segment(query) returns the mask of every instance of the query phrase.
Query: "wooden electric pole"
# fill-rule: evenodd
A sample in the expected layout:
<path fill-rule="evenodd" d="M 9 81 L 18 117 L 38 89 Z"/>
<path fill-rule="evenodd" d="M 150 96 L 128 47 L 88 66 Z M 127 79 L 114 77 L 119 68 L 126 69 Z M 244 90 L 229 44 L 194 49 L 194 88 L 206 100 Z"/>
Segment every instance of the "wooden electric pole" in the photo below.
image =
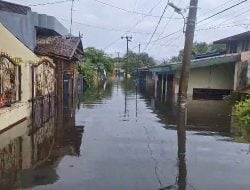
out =
<path fill-rule="evenodd" d="M 180 80 L 179 88 L 178 101 L 179 105 L 184 106 L 186 106 L 187 100 L 187 96 L 188 84 L 189 78 L 190 66 L 192 55 L 192 51 L 194 35 L 195 29 L 197 12 L 198 0 L 190 0 L 189 14 L 188 16 L 186 29 L 185 36 L 185 40 L 184 53 L 182 63 L 181 73 Z"/>
<path fill-rule="evenodd" d="M 138 68 L 139 70 L 140 56 L 141 49 L 141 45 L 139 42 L 139 52 L 138 56 L 137 69 L 137 82 L 139 82 L 139 71 Z"/>
<path fill-rule="evenodd" d="M 125 79 L 127 79 L 128 69 L 128 60 L 129 54 L 128 56 L 129 52 L 129 42 L 131 42 L 132 38 L 131 36 L 124 36 L 126 37 L 121 37 L 121 39 L 126 39 L 127 45 L 127 58 L 126 65 L 125 69 L 126 67 L 125 72 Z"/>

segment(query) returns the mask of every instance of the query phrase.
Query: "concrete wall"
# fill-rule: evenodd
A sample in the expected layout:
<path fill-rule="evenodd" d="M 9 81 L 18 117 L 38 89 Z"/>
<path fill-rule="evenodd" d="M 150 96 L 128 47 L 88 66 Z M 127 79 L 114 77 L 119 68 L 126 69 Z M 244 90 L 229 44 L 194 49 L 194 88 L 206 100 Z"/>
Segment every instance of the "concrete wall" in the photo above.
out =
<path fill-rule="evenodd" d="M 39 58 L 13 35 L 0 23 L 0 51 L 7 53 L 8 55 L 13 57 L 14 58 L 22 58 L 22 62 L 20 63 L 21 67 L 22 76 L 21 77 L 22 84 L 21 87 L 22 93 L 21 97 L 21 101 L 15 104 L 14 104 L 9 108 L 0 108 L 0 119 L 1 123 L 0 126 L 0 130 L 1 130 L 23 119 L 23 118 L 27 118 L 30 117 L 31 113 L 31 105 L 32 104 L 27 101 L 30 100 L 32 96 L 31 89 L 32 84 L 31 83 L 31 63 L 37 60 Z"/>
<path fill-rule="evenodd" d="M 228 63 L 230 64 L 225 64 L 214 66 L 200 68 L 194 69 L 191 70 L 190 75 L 189 81 L 188 94 L 192 95 L 193 93 L 193 89 L 196 88 L 218 89 L 233 90 L 234 88 L 234 65 L 236 64 Z M 175 76 L 175 82 L 176 88 L 175 86 L 176 93 L 178 93 L 179 85 L 178 87 L 180 76 L 180 72 L 177 72 Z"/>
<path fill-rule="evenodd" d="M 33 51 L 36 45 L 36 27 L 51 30 L 60 35 L 64 36 L 68 34 L 68 30 L 54 17 L 36 13 L 32 12 L 31 11 L 27 13 L 27 15 L 3 11 L 0 11 L 0 22 L 15 36 L 30 49 Z"/>
<path fill-rule="evenodd" d="M 245 72 L 244 74 L 244 69 L 241 71 L 243 71 L 242 75 L 243 75 L 244 78 L 245 76 L 246 86 L 244 87 L 250 87 L 250 51 L 246 51 L 248 52 L 242 52 L 241 55 L 241 65 L 240 64 L 237 68 L 236 66 L 236 69 L 239 73 L 239 69 L 241 68 L 238 68 L 243 65 L 244 66 L 246 71 Z M 240 79 L 240 75 L 238 75 L 236 80 L 238 81 L 236 81 L 237 83 Z M 238 86 L 235 87 L 238 88 Z"/>
<path fill-rule="evenodd" d="M 33 20 L 31 12 L 26 15 L 2 11 L 0 11 L 0 22 L 19 39 L 28 47 L 33 50 L 35 48 L 36 36 L 36 31 L 33 22 Z"/>

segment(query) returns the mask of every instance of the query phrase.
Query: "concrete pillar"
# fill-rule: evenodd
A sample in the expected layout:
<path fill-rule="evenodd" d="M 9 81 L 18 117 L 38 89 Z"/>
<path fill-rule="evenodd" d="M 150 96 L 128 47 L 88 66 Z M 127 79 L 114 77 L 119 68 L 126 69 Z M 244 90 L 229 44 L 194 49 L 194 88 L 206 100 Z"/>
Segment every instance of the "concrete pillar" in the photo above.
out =
<path fill-rule="evenodd" d="M 239 62 L 235 63 L 235 67 L 234 78 L 234 91 L 236 91 L 238 86 L 238 67 L 239 63 L 237 63 Z"/>
<path fill-rule="evenodd" d="M 165 74 L 165 103 L 167 99 L 167 92 L 168 94 L 167 87 L 168 83 L 167 80 L 167 76 L 169 75 Z"/>
<path fill-rule="evenodd" d="M 154 77 L 154 81 L 155 85 L 154 83 L 155 91 L 154 95 L 156 99 L 157 97 L 157 84 L 158 80 L 158 76 L 155 72 Z"/>
<path fill-rule="evenodd" d="M 162 72 L 161 81 L 161 101 L 163 101 L 164 85 L 164 75 Z"/>

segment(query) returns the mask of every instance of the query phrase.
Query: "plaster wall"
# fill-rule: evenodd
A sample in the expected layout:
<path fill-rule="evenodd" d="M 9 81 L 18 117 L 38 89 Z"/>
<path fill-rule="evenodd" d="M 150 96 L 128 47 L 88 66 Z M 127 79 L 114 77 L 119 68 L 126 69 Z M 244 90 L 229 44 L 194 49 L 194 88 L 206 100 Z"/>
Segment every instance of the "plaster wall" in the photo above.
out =
<path fill-rule="evenodd" d="M 29 49 L 23 44 L 13 35 L 0 23 L 0 51 L 5 52 L 10 56 L 14 58 L 22 58 L 22 62 L 20 63 L 21 67 L 21 74 L 22 72 L 21 79 L 21 89 L 22 93 L 21 97 L 21 101 L 14 104 L 10 107 L 0 108 L 0 131 L 9 126 L 25 118 L 26 118 L 30 117 L 31 113 L 31 103 L 27 101 L 30 100 L 32 96 L 31 91 L 32 87 L 31 80 L 31 62 L 33 62 L 39 58 Z"/>
<path fill-rule="evenodd" d="M 228 64 L 224 64 L 220 65 L 206 67 L 193 69 L 190 72 L 189 82 L 188 87 L 188 94 L 192 95 L 193 93 L 193 89 L 195 88 L 214 89 L 233 90 L 234 88 L 234 65 L 236 64 L 229 63 Z M 179 70 L 175 75 L 175 79 L 174 81 L 176 86 L 175 89 L 175 93 L 178 93 L 179 86 L 180 72 Z"/>

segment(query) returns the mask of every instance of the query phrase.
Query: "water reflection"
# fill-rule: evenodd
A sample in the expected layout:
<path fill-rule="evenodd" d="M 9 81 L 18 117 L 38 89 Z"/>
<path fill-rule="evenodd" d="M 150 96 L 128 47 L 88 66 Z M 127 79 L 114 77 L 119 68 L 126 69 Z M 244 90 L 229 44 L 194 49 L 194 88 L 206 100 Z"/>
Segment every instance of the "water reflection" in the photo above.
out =
<path fill-rule="evenodd" d="M 219 133 L 230 134 L 231 125 L 232 105 L 229 103 L 224 101 L 208 100 L 192 100 L 192 97 L 189 97 L 189 101 L 187 107 L 187 114 L 188 112 L 187 121 L 187 129 L 191 130 L 214 131 Z M 146 98 L 148 107 L 151 107 L 160 119 L 162 123 L 166 124 L 167 127 L 173 127 L 177 124 L 178 120 L 178 108 L 176 102 L 176 96 L 166 96 L 166 99 L 162 101 L 162 95 L 160 95 L 155 99 L 152 93 L 153 89 L 151 88 L 145 89 L 145 88 L 140 90 L 141 94 Z"/>
<path fill-rule="evenodd" d="M 88 108 L 92 108 L 96 105 L 103 103 L 104 99 L 106 101 L 110 99 L 112 96 L 113 95 L 114 81 L 110 80 L 108 80 L 103 83 L 98 85 L 97 87 L 89 88 L 87 89 L 81 97 L 82 103 L 84 100 L 84 106 Z M 77 108 L 80 109 L 80 107 Z"/>
<path fill-rule="evenodd" d="M 178 184 L 179 190 L 185 190 L 187 182 L 186 184 L 187 173 L 185 157 L 186 153 L 186 117 L 187 112 L 186 108 L 179 107 L 178 112 L 178 118 L 177 129 L 178 145 L 178 149 L 179 167 Z"/>
<path fill-rule="evenodd" d="M 56 114 L 45 122 L 38 126 L 36 125 L 32 127 L 31 119 L 28 119 L 1 134 L 0 135 L 0 189 L 8 189 L 31 188 L 37 186 L 55 183 L 59 178 L 59 177 L 56 171 L 57 166 L 60 160 L 67 155 L 80 157 L 80 147 L 82 143 L 82 136 L 84 131 L 83 126 L 75 126 L 75 109 L 72 107 L 62 106 L 58 106 Z"/>

